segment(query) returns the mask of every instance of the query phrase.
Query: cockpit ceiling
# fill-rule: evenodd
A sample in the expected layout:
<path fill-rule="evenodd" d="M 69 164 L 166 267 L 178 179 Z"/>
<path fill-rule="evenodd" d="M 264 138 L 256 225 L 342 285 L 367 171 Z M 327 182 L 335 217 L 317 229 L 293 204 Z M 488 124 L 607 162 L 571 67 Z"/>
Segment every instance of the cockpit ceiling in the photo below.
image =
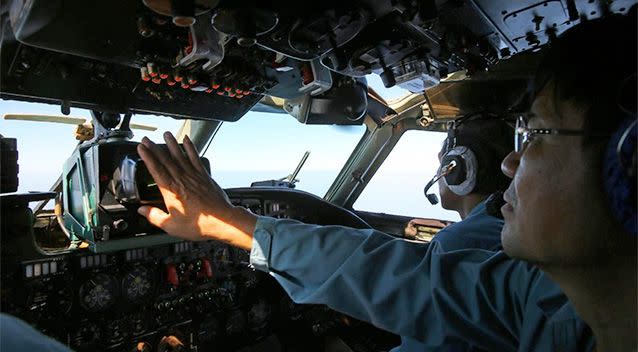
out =
<path fill-rule="evenodd" d="M 479 80 L 491 80 L 490 72 L 524 54 L 539 50 L 562 32 L 584 20 L 597 18 L 607 13 L 627 13 L 637 1 L 539 0 L 498 1 L 490 0 L 435 0 L 413 1 L 376 0 L 303 2 L 223 1 L 193 1 L 195 10 L 186 14 L 167 12 L 169 0 L 89 2 L 78 0 L 9 1 L 2 9 L 3 32 L 1 45 L 0 98 L 35 101 L 121 113 L 127 112 L 209 120 L 236 121 L 265 96 L 273 96 L 296 102 L 310 97 L 311 115 L 298 119 L 305 123 L 360 124 L 368 102 L 362 76 L 378 73 L 386 87 L 399 86 L 418 94 L 429 88 L 436 115 L 446 116 L 470 110 L 482 104 L 487 108 L 501 108 L 520 87 L 519 78 L 499 78 L 493 89 L 470 88 Z M 460 84 L 446 79 L 449 74 L 464 71 L 471 83 Z"/>
<path fill-rule="evenodd" d="M 493 66 L 490 70 L 457 80 L 453 79 L 447 80 L 427 91 L 430 102 L 432 104 L 433 118 L 438 119 L 451 119 L 471 113 L 486 111 L 498 114 L 509 113 L 518 108 L 522 98 L 529 89 L 539 60 L 542 55 L 542 51 L 527 52 Z"/>

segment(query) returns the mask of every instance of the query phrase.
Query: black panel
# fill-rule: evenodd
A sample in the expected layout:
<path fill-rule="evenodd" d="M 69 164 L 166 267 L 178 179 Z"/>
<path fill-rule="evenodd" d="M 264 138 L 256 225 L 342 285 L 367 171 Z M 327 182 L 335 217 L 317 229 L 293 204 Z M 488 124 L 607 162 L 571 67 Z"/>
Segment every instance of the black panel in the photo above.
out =
<path fill-rule="evenodd" d="M 91 59 L 51 52 L 27 46 L 15 42 L 3 44 L 1 55 L 0 85 L 2 89 L 0 96 L 5 99 L 11 99 L 31 101 L 42 101 L 54 104 L 64 103 L 73 106 L 104 111 L 165 115 L 181 118 L 210 119 L 235 121 L 248 111 L 262 96 L 256 94 L 238 99 L 185 89 L 177 85 L 170 87 L 140 80 L 139 69 L 115 64 L 107 64 Z"/>

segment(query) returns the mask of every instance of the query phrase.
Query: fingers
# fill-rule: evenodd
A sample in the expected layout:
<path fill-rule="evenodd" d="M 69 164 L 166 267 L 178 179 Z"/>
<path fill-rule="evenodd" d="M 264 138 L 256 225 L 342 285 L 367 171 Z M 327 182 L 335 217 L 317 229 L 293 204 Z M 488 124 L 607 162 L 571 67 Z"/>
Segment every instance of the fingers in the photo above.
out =
<path fill-rule="evenodd" d="M 188 136 L 184 137 L 184 148 L 189 159 L 193 167 L 197 170 L 203 173 L 208 174 L 202 163 L 198 153 L 197 149 L 192 142 Z"/>
<path fill-rule="evenodd" d="M 137 150 L 145 164 L 148 170 L 154 179 L 160 187 L 165 187 L 171 183 L 172 178 L 168 171 L 163 167 L 162 163 L 158 161 L 154 154 L 147 146 L 143 144 L 138 144 Z"/>
<path fill-rule="evenodd" d="M 146 137 L 142 138 L 142 143 L 146 148 L 153 156 L 156 163 L 156 167 L 162 166 L 168 173 L 171 177 L 171 180 L 178 179 L 183 175 L 181 168 L 173 159 L 170 154 L 161 148 L 156 144 Z"/>
<path fill-rule="evenodd" d="M 172 158 L 178 165 L 182 169 L 187 172 L 192 171 L 193 168 L 186 158 L 182 149 L 177 142 L 174 136 L 169 132 L 164 132 L 163 136 Z"/>
<path fill-rule="evenodd" d="M 158 208 L 154 207 L 144 206 L 138 207 L 138 213 L 146 218 L 151 224 L 164 230 L 168 232 L 167 226 L 170 219 L 170 215 L 166 213 L 162 210 Z"/>

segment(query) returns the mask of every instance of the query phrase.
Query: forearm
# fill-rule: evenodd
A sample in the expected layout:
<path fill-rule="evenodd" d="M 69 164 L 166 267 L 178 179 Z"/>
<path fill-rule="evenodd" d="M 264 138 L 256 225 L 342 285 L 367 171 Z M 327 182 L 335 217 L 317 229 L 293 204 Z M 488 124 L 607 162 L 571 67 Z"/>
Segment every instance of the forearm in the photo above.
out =
<path fill-rule="evenodd" d="M 253 233 L 255 230 L 255 225 L 258 217 L 243 207 L 231 207 L 226 214 L 216 216 L 212 215 L 207 215 L 207 217 L 214 217 L 217 219 L 203 218 L 200 224 L 203 237 L 222 241 L 239 248 L 246 250 L 250 250 L 253 242 Z M 225 226 L 220 231 L 219 224 L 214 228 L 206 225 L 212 223 L 218 224 L 220 219 Z"/>

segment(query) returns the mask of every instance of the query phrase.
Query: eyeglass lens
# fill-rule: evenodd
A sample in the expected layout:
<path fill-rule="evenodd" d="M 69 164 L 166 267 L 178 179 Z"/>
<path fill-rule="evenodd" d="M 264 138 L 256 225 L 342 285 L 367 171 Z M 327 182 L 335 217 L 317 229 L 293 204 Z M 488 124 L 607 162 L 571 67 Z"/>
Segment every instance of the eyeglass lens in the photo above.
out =
<path fill-rule="evenodd" d="M 527 125 L 525 120 L 523 116 L 519 116 L 517 119 L 514 137 L 515 138 L 514 142 L 515 152 L 521 152 L 527 139 Z"/>

